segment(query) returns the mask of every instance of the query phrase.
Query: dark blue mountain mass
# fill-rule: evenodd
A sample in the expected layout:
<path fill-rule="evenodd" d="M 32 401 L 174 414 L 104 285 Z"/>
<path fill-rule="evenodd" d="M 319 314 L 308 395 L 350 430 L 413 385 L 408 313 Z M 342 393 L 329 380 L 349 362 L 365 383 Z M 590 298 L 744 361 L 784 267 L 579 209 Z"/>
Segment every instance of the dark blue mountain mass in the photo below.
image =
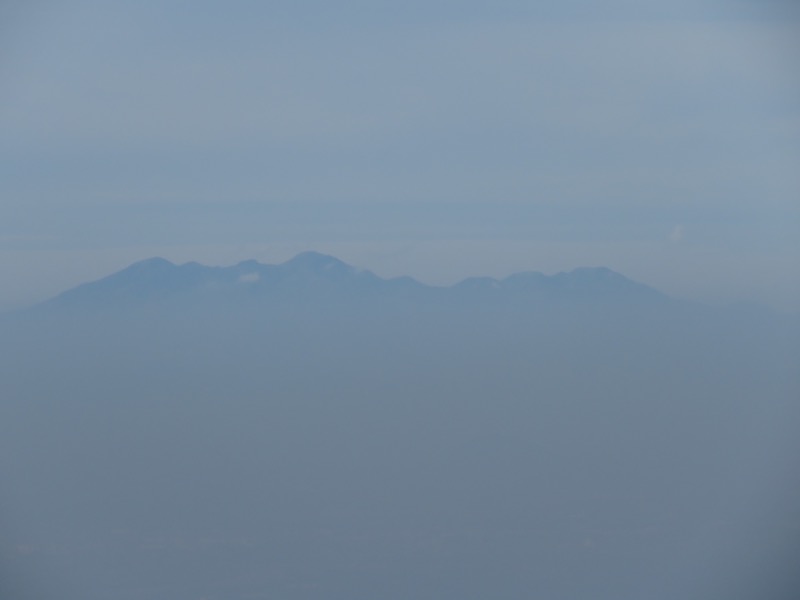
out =
<path fill-rule="evenodd" d="M 370 298 L 468 302 L 515 301 L 576 301 L 652 302 L 666 300 L 666 295 L 604 267 L 582 268 L 549 276 L 536 272 L 517 273 L 500 280 L 487 277 L 468 278 L 450 287 L 428 286 L 409 277 L 385 279 L 367 270 L 356 268 L 332 256 L 310 251 L 304 252 L 281 264 L 263 264 L 251 259 L 226 268 L 206 266 L 193 262 L 177 265 L 159 257 L 143 260 L 102 279 L 76 286 L 43 304 L 48 307 L 93 309 L 181 302 L 228 301 L 238 299 L 313 302 Z"/>

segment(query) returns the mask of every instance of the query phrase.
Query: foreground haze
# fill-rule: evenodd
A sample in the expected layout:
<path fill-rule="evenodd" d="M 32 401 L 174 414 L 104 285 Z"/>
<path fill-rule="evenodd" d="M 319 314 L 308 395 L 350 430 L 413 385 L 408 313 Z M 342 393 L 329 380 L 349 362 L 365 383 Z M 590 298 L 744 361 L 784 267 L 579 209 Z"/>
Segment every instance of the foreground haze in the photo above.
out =
<path fill-rule="evenodd" d="M 585 268 L 552 276 L 522 272 L 500 280 L 473 278 L 447 288 L 425 286 L 407 277 L 387 280 L 323 254 L 307 252 L 277 266 L 248 261 L 222 268 L 149 259 L 24 311 L 6 314 L 0 321 L 0 595 L 13 600 L 236 600 L 248 598 L 311 600 L 433 599 L 658 600 L 793 600 L 800 585 L 800 490 L 798 460 L 800 330 L 796 319 L 756 309 L 718 309 L 674 299 L 605 268 Z"/>

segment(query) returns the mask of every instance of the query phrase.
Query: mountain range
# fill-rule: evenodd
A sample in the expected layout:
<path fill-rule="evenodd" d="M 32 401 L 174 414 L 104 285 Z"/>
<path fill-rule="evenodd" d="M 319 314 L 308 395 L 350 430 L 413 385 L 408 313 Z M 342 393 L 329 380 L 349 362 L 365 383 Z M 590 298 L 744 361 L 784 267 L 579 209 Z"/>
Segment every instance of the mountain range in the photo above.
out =
<path fill-rule="evenodd" d="M 246 301 L 304 303 L 355 301 L 369 299 L 450 302 L 514 302 L 612 301 L 616 303 L 648 303 L 668 300 L 665 294 L 604 267 L 580 268 L 547 276 L 538 272 L 520 272 L 501 279 L 486 277 L 471 277 L 449 287 L 429 286 L 410 277 L 382 278 L 370 271 L 354 267 L 332 256 L 308 250 L 281 264 L 263 264 L 251 259 L 226 267 L 207 266 L 194 262 L 177 265 L 162 258 L 152 258 L 138 262 L 107 277 L 72 288 L 44 303 L 40 307 L 96 310 L 109 308 Z"/>

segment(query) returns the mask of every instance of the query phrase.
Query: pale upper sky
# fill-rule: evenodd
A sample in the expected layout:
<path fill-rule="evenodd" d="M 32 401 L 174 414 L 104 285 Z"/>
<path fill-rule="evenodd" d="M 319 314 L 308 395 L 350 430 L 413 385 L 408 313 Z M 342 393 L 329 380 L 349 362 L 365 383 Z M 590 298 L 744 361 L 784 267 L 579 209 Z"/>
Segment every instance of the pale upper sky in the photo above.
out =
<path fill-rule="evenodd" d="M 229 264 L 248 258 L 277 263 L 306 248 L 326 252 L 385 276 L 409 274 L 429 283 L 447 284 L 469 275 L 502 276 L 518 270 L 554 271 L 602 264 L 678 296 L 717 302 L 754 301 L 800 312 L 800 5 L 791 1 L 737 0 L 545 0 L 307 1 L 203 0 L 8 0 L 0 8 L 0 310 L 24 305 L 156 254 L 175 261 Z"/>

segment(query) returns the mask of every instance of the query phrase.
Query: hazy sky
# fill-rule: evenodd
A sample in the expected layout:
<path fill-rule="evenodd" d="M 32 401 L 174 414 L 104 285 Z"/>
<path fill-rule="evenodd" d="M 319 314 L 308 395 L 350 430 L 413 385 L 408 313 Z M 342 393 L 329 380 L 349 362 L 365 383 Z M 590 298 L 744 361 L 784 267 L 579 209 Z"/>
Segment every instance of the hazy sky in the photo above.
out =
<path fill-rule="evenodd" d="M 463 276 L 605 265 L 677 295 L 716 301 L 753 300 L 800 311 L 800 75 L 800 12 L 795 2 L 672 0 L 553 1 L 505 0 L 348 1 L 163 0 L 7 1 L 0 8 L 0 309 L 23 305 L 153 255 L 225 265 L 249 258 L 276 263 L 305 248 L 328 252 L 383 275 L 409 274 L 429 283 L 450 283 Z"/>

